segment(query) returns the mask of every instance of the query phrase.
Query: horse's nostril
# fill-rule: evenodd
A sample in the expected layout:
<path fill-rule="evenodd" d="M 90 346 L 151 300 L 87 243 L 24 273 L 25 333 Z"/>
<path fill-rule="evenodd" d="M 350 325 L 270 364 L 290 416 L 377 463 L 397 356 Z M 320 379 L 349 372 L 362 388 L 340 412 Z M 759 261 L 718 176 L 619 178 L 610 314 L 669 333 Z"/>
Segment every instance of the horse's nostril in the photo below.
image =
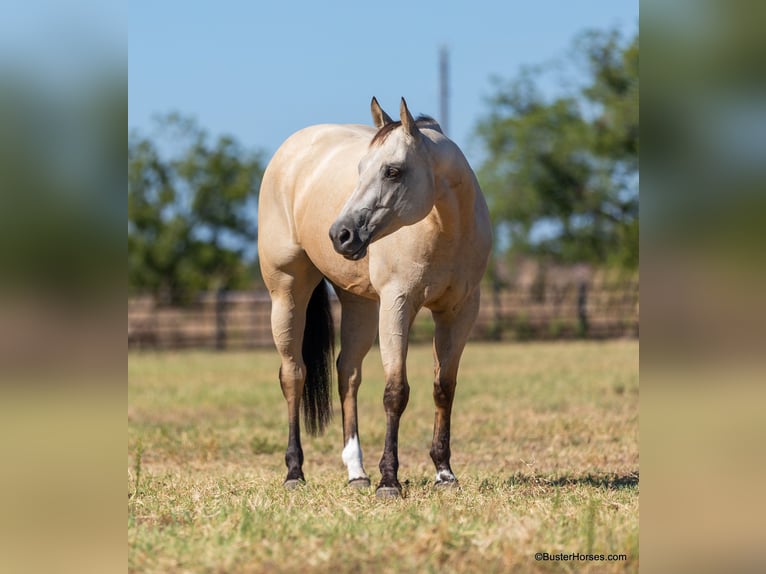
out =
<path fill-rule="evenodd" d="M 339 232 L 338 237 L 339 241 L 343 244 L 347 243 L 351 238 L 351 232 L 346 228 L 344 228 Z"/>

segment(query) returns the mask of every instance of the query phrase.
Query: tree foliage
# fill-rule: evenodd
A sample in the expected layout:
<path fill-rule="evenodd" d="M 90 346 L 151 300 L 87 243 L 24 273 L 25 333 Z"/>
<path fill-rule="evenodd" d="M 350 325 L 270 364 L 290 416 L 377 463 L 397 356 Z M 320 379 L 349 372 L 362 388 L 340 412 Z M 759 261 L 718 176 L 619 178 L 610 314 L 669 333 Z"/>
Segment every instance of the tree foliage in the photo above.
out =
<path fill-rule="evenodd" d="M 214 141 L 192 120 L 174 114 L 159 120 L 159 136 L 153 140 L 134 132 L 129 136 L 128 175 L 128 241 L 129 287 L 132 293 L 151 293 L 166 303 L 186 303 L 199 291 L 223 288 L 240 288 L 248 286 L 247 248 L 256 242 L 256 201 L 263 169 L 262 154 L 246 149 L 233 138 L 224 135 Z"/>
<path fill-rule="evenodd" d="M 538 86 L 543 77 L 543 69 L 527 70 L 509 82 L 496 84 L 494 93 L 489 100 L 489 113 L 478 123 L 477 134 L 487 156 L 478 176 L 487 197 L 500 245 L 514 253 L 532 254 L 562 262 L 587 261 L 599 264 L 614 264 L 633 269 L 638 263 L 638 154 L 639 150 L 638 69 L 639 35 L 626 44 L 618 33 L 589 32 L 578 39 L 573 53 L 583 55 L 586 81 L 558 97 L 545 99 Z"/>

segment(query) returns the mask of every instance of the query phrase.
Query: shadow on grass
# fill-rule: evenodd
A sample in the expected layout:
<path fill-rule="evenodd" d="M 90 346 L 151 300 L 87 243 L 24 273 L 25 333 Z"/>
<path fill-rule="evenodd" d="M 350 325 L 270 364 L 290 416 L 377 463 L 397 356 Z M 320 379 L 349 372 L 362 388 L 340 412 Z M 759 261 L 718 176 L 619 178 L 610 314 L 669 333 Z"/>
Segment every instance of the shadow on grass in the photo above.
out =
<path fill-rule="evenodd" d="M 613 490 L 635 487 L 639 485 L 639 471 L 637 470 L 626 474 L 610 473 L 591 473 L 580 475 L 555 475 L 551 476 L 529 475 L 521 473 L 516 473 L 504 481 L 504 485 L 509 487 L 518 486 L 537 486 L 550 487 L 573 486 L 586 486 L 603 488 Z"/>
<path fill-rule="evenodd" d="M 550 488 L 583 486 L 611 490 L 616 490 L 634 488 L 639 485 L 639 470 L 626 473 L 596 473 L 574 474 L 551 474 L 543 475 L 516 473 L 507 478 L 497 476 L 481 479 L 478 485 L 472 485 L 470 479 L 461 482 L 461 486 L 468 489 L 476 488 L 481 492 L 490 492 L 514 488 Z M 419 489 L 430 489 L 433 485 L 433 479 L 426 477 L 403 481 L 404 486 Z"/>

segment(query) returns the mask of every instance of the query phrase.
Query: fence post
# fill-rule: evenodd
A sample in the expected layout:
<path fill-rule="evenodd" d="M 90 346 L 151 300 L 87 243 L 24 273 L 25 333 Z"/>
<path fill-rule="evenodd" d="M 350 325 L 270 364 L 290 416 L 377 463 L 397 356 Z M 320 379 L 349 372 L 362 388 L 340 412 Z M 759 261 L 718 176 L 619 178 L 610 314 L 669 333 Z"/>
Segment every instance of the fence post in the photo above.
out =
<path fill-rule="evenodd" d="M 493 317 L 493 323 L 490 335 L 492 340 L 499 341 L 502 339 L 503 327 L 503 315 L 501 305 L 501 286 L 494 264 L 492 270 L 492 295 Z"/>
<path fill-rule="evenodd" d="M 578 322 L 578 329 L 580 336 L 584 338 L 588 336 L 589 326 L 587 314 L 587 285 L 585 281 L 579 283 L 578 290 L 577 308 Z"/>
<path fill-rule="evenodd" d="M 226 324 L 226 289 L 220 287 L 216 292 L 215 314 L 216 326 L 215 346 L 217 350 L 225 350 L 227 341 Z"/>

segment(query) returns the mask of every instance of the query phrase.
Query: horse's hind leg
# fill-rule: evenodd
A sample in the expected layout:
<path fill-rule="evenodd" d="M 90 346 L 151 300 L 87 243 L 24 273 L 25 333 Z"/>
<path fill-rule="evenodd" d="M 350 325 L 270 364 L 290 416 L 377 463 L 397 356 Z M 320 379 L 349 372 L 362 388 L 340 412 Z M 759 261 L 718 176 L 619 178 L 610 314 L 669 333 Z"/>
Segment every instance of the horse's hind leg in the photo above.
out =
<path fill-rule="evenodd" d="M 338 388 L 342 406 L 344 445 L 341 458 L 347 467 L 349 485 L 356 487 L 370 487 L 370 480 L 363 467 L 361 444 L 359 438 L 357 414 L 357 393 L 362 377 L 362 362 L 372 345 L 377 332 L 378 316 L 378 302 L 362 298 L 336 288 L 341 304 L 341 349 L 337 359 L 338 377 Z"/>
<path fill-rule="evenodd" d="M 436 487 L 457 486 L 457 480 L 450 466 L 450 428 L 452 407 L 455 393 L 459 363 L 462 353 L 478 312 L 479 295 L 478 288 L 458 311 L 434 311 L 432 315 L 435 321 L 434 354 L 435 375 L 433 394 L 435 405 L 434 433 L 430 455 L 436 467 Z"/>
<path fill-rule="evenodd" d="M 281 358 L 279 374 L 281 388 L 288 406 L 288 443 L 285 459 L 288 470 L 285 482 L 286 487 L 293 488 L 305 479 L 302 470 L 303 458 L 300 435 L 299 416 L 301 400 L 306 377 L 306 367 L 302 354 L 302 348 L 307 306 L 315 287 L 321 279 L 321 275 L 306 258 L 302 266 L 297 263 L 291 266 L 289 272 L 282 270 L 272 270 L 268 273 L 264 273 L 264 279 L 270 292 L 272 300 L 271 322 L 274 341 Z"/>

